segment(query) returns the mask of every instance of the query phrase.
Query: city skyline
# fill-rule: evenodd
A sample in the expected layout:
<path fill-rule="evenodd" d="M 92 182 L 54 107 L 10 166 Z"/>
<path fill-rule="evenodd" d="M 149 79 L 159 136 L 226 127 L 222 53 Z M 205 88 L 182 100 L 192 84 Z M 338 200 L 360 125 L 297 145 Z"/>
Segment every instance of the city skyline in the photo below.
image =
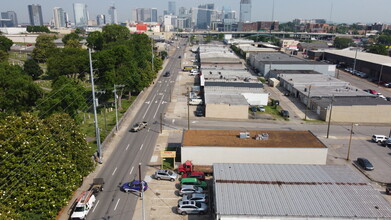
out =
<path fill-rule="evenodd" d="M 371 23 L 378 22 L 391 24 L 391 19 L 388 15 L 388 9 L 391 4 L 389 0 L 377 0 L 375 4 L 368 4 L 368 1 L 362 0 L 347 0 L 343 1 L 329 0 L 324 1 L 318 0 L 274 0 L 274 19 L 283 22 L 291 21 L 296 18 L 312 19 L 317 18 L 321 18 L 338 23 Z M 29 17 L 27 5 L 38 4 L 42 6 L 43 22 L 46 24 L 50 22 L 53 17 L 53 8 L 60 7 L 73 18 L 73 3 L 83 3 L 87 5 L 90 16 L 94 20 L 98 14 L 106 14 L 110 6 L 115 3 L 117 10 L 118 18 L 118 22 L 126 21 L 131 19 L 131 12 L 132 8 L 158 8 L 158 16 L 163 15 L 163 10 L 168 10 L 168 1 L 151 0 L 146 2 L 127 1 L 123 0 L 98 2 L 91 0 L 65 2 L 58 0 L 54 0 L 49 2 L 42 0 L 23 0 L 6 3 L 8 5 L 1 10 L 5 11 L 15 11 L 18 17 L 19 23 L 29 23 Z M 192 8 L 196 7 L 201 4 L 215 4 L 215 9 L 221 10 L 223 6 L 229 6 L 233 11 L 240 12 L 240 0 L 226 0 L 223 2 L 215 0 L 201 1 L 180 0 L 182 1 L 176 1 L 176 11 L 181 7 Z M 266 21 L 271 20 L 273 0 L 265 1 L 252 1 L 252 6 L 251 21 Z"/>

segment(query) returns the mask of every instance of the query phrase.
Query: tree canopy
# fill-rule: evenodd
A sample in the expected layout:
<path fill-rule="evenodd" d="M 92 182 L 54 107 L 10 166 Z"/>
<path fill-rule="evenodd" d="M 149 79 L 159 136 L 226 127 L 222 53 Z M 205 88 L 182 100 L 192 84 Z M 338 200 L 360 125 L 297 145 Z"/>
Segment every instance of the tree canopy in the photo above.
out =
<path fill-rule="evenodd" d="M 89 62 L 88 51 L 84 49 L 74 48 L 64 48 L 62 49 L 58 49 L 58 52 L 52 55 L 47 61 L 47 74 L 55 80 L 60 76 L 66 76 L 74 78 L 84 79 L 85 74 L 89 72 Z"/>
<path fill-rule="evenodd" d="M 103 35 L 102 33 L 98 31 L 90 32 L 86 40 L 87 42 L 87 46 L 95 50 L 102 50 L 103 48 L 104 38 L 103 40 Z"/>
<path fill-rule="evenodd" d="M 130 33 L 128 28 L 127 27 L 115 24 L 111 24 L 113 25 L 107 25 L 102 28 L 102 32 L 105 43 L 116 42 L 124 41 L 129 39 L 131 34 Z"/>
<path fill-rule="evenodd" d="M 64 35 L 63 39 L 62 37 L 62 42 L 63 42 L 65 46 L 69 40 L 75 40 L 80 41 L 81 39 L 78 34 L 75 33 L 72 33 Z"/>
<path fill-rule="evenodd" d="M 23 68 L 25 73 L 30 76 L 31 76 L 33 80 L 37 80 L 43 74 L 43 70 L 42 70 L 37 62 L 33 59 L 27 59 L 29 60 L 25 61 Z"/>
<path fill-rule="evenodd" d="M 10 116 L 0 120 L 0 167 L 0 177 L 1 181 L 0 190 L 0 213 L 8 213 L 5 215 L 19 219 L 54 219 L 60 209 L 66 204 L 72 193 L 81 183 L 83 179 L 93 168 L 93 163 L 84 136 L 79 129 L 77 124 L 66 114 L 56 114 L 46 119 L 42 120 L 31 114 L 23 114 L 20 116 Z"/>
<path fill-rule="evenodd" d="M 77 114 L 78 110 L 86 110 L 87 106 L 86 107 L 85 89 L 76 81 L 65 76 L 60 76 L 53 82 L 52 86 L 53 90 L 45 97 L 39 100 L 38 103 L 39 114 L 43 119 L 55 113 L 62 113 L 60 112 L 68 113 L 72 118 L 77 120 Z"/>
<path fill-rule="evenodd" d="M 353 44 L 353 40 L 349 38 L 344 38 L 336 37 L 334 41 L 334 46 L 338 49 L 343 49 L 348 47 L 352 45 Z"/>
<path fill-rule="evenodd" d="M 56 48 L 56 46 L 54 42 L 54 37 L 49 35 L 44 34 L 37 36 L 35 47 L 32 53 L 32 57 L 36 60 L 40 62 L 45 62 L 54 51 Z"/>
<path fill-rule="evenodd" d="M 6 52 L 8 52 L 13 44 L 13 41 L 8 38 L 4 36 L 0 36 L 0 50 L 2 50 Z"/>
<path fill-rule="evenodd" d="M 5 62 L 0 64 L 0 112 L 3 114 L 20 114 L 21 112 L 28 111 L 34 108 L 38 99 L 42 97 L 42 91 L 32 80 L 29 76 L 24 73 L 22 69 L 18 66 L 9 65 L 9 64 Z"/>
<path fill-rule="evenodd" d="M 44 26 L 27 26 L 27 32 L 35 32 L 46 33 L 50 33 L 50 29 L 49 31 L 48 27 Z"/>

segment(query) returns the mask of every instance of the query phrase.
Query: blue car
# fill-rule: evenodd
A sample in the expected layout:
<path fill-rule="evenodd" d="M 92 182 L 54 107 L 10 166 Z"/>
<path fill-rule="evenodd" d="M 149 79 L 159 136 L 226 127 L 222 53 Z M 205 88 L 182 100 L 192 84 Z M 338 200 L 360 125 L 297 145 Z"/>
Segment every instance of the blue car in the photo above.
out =
<path fill-rule="evenodd" d="M 134 180 L 131 182 L 127 182 L 122 185 L 121 188 L 124 192 L 133 192 L 140 191 L 143 183 L 144 189 L 145 192 L 148 188 L 147 182 L 143 181 L 142 181 L 142 185 L 141 183 L 139 180 Z"/>

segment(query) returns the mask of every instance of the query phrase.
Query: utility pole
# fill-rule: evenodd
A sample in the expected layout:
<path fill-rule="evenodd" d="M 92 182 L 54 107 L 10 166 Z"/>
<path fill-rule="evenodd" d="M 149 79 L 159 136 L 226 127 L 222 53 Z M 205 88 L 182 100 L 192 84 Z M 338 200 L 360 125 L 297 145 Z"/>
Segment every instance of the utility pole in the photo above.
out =
<path fill-rule="evenodd" d="M 113 89 L 115 103 L 116 119 L 116 129 L 117 133 L 119 129 L 118 128 L 118 114 L 117 99 L 117 93 L 116 95 L 117 90 L 115 89 L 124 87 L 124 85 L 118 85 L 114 84 L 114 91 Z"/>
<path fill-rule="evenodd" d="M 95 92 L 94 85 L 93 69 L 92 65 L 91 48 L 89 48 L 89 54 L 90 70 L 91 82 L 93 101 L 93 106 L 95 125 L 95 130 L 97 146 L 98 159 L 98 163 L 102 163 L 103 152 L 102 152 L 101 148 L 100 137 L 100 133 L 98 125 L 98 120 L 97 116 Z"/>
<path fill-rule="evenodd" d="M 145 216 L 144 203 L 144 197 L 143 199 L 144 193 L 144 183 L 141 177 L 142 176 L 141 171 L 141 163 L 139 163 L 139 181 L 141 185 L 140 190 L 141 194 L 142 206 L 142 220 L 145 220 Z"/>
<path fill-rule="evenodd" d="M 329 133 L 331 121 L 332 109 L 333 109 L 334 95 L 332 97 L 330 110 L 329 117 L 328 121 L 327 134 L 326 138 L 328 139 L 329 137 Z"/>
<path fill-rule="evenodd" d="M 305 111 L 305 119 L 303 120 L 307 120 L 307 115 L 308 107 L 310 104 L 310 97 L 311 85 L 309 85 L 309 89 L 308 94 L 307 103 Z"/>
<path fill-rule="evenodd" d="M 188 98 L 187 102 L 188 114 L 188 130 L 190 130 L 190 111 L 189 98 Z M 189 89 L 187 86 L 187 96 L 189 97 Z"/>
<path fill-rule="evenodd" d="M 152 66 L 152 71 L 154 74 L 154 53 L 153 44 L 153 40 L 151 37 L 151 48 L 152 56 L 151 60 Z"/>
<path fill-rule="evenodd" d="M 160 113 L 160 133 L 162 133 L 162 123 L 163 117 L 163 113 Z"/>
<path fill-rule="evenodd" d="M 378 83 L 377 82 L 379 88 L 380 84 L 380 83 L 383 71 L 383 64 L 381 67 Z"/>
<path fill-rule="evenodd" d="M 353 130 L 353 126 L 357 126 L 359 124 L 356 124 L 352 123 L 351 126 L 350 138 L 349 140 L 348 151 L 346 160 L 349 160 L 350 158 L 350 151 L 352 138 Z"/>

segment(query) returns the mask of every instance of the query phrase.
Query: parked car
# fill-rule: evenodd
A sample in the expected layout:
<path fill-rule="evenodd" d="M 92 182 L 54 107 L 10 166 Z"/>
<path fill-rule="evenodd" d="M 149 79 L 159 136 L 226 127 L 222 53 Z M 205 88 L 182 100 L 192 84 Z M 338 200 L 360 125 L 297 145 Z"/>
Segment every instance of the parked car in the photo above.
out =
<path fill-rule="evenodd" d="M 262 106 L 258 106 L 258 111 L 263 112 L 265 112 L 266 111 L 264 107 Z"/>
<path fill-rule="evenodd" d="M 198 110 L 196 111 L 195 112 L 195 116 L 200 117 L 204 116 L 204 114 L 202 110 Z"/>
<path fill-rule="evenodd" d="M 189 214 L 201 214 L 201 215 L 206 213 L 208 209 L 208 206 L 204 203 L 192 201 L 179 201 L 178 204 L 177 209 L 177 213 L 184 215 Z"/>
<path fill-rule="evenodd" d="M 169 77 L 171 75 L 169 71 L 167 71 L 166 73 L 165 71 L 164 77 Z"/>
<path fill-rule="evenodd" d="M 155 178 L 158 180 L 162 180 L 160 179 L 174 181 L 178 178 L 178 174 L 177 174 L 174 172 L 170 170 L 157 170 L 154 175 L 154 179 Z"/>
<path fill-rule="evenodd" d="M 205 191 L 200 187 L 191 185 L 183 185 L 179 191 L 179 195 L 181 196 L 187 194 L 197 193 L 201 193 Z"/>
<path fill-rule="evenodd" d="M 373 135 L 372 137 L 372 141 L 378 143 L 380 143 L 388 138 L 387 136 L 383 135 Z"/>
<path fill-rule="evenodd" d="M 189 173 L 184 173 L 182 176 L 182 178 L 196 178 L 201 181 L 204 181 L 205 179 L 205 174 L 202 172 L 187 172 Z"/>
<path fill-rule="evenodd" d="M 189 101 L 189 105 L 202 105 L 203 103 L 202 99 L 192 99 Z"/>
<path fill-rule="evenodd" d="M 391 97 L 386 97 L 387 102 L 388 101 L 391 101 Z"/>
<path fill-rule="evenodd" d="M 195 193 L 191 194 L 183 195 L 182 199 L 179 201 L 193 201 L 205 203 L 208 203 L 208 196 L 204 193 Z"/>
<path fill-rule="evenodd" d="M 376 93 L 376 96 L 380 98 L 386 99 L 386 97 L 380 93 Z"/>
<path fill-rule="evenodd" d="M 290 116 L 289 115 L 289 111 L 287 110 L 281 110 L 280 112 L 281 116 L 285 118 L 289 118 Z"/>
<path fill-rule="evenodd" d="M 374 170 L 374 168 L 372 164 L 365 158 L 357 158 L 357 163 L 364 169 L 369 171 Z"/>
<path fill-rule="evenodd" d="M 182 178 L 180 184 L 181 186 L 185 185 L 189 185 L 198 186 L 202 188 L 202 189 L 206 189 L 207 187 L 207 183 L 205 181 L 201 181 L 195 178 Z"/>
<path fill-rule="evenodd" d="M 391 147 L 391 138 L 387 138 L 381 142 L 381 145 L 387 147 Z"/>
<path fill-rule="evenodd" d="M 377 94 L 377 91 L 373 89 L 368 89 L 368 92 L 372 94 Z"/>
<path fill-rule="evenodd" d="M 141 130 L 145 128 L 146 126 L 147 128 L 148 123 L 145 121 L 141 122 L 139 122 L 133 125 L 133 127 L 131 129 L 132 132 L 136 132 Z"/>
<path fill-rule="evenodd" d="M 250 106 L 250 111 L 253 112 L 257 112 L 257 107 L 255 106 Z"/>
<path fill-rule="evenodd" d="M 145 192 L 148 188 L 148 186 L 147 182 L 143 181 L 140 182 L 139 180 L 132 180 L 134 181 L 124 183 L 121 187 L 121 190 L 125 192 L 132 192 L 141 191 L 142 184 L 144 186 L 143 189 Z"/>

